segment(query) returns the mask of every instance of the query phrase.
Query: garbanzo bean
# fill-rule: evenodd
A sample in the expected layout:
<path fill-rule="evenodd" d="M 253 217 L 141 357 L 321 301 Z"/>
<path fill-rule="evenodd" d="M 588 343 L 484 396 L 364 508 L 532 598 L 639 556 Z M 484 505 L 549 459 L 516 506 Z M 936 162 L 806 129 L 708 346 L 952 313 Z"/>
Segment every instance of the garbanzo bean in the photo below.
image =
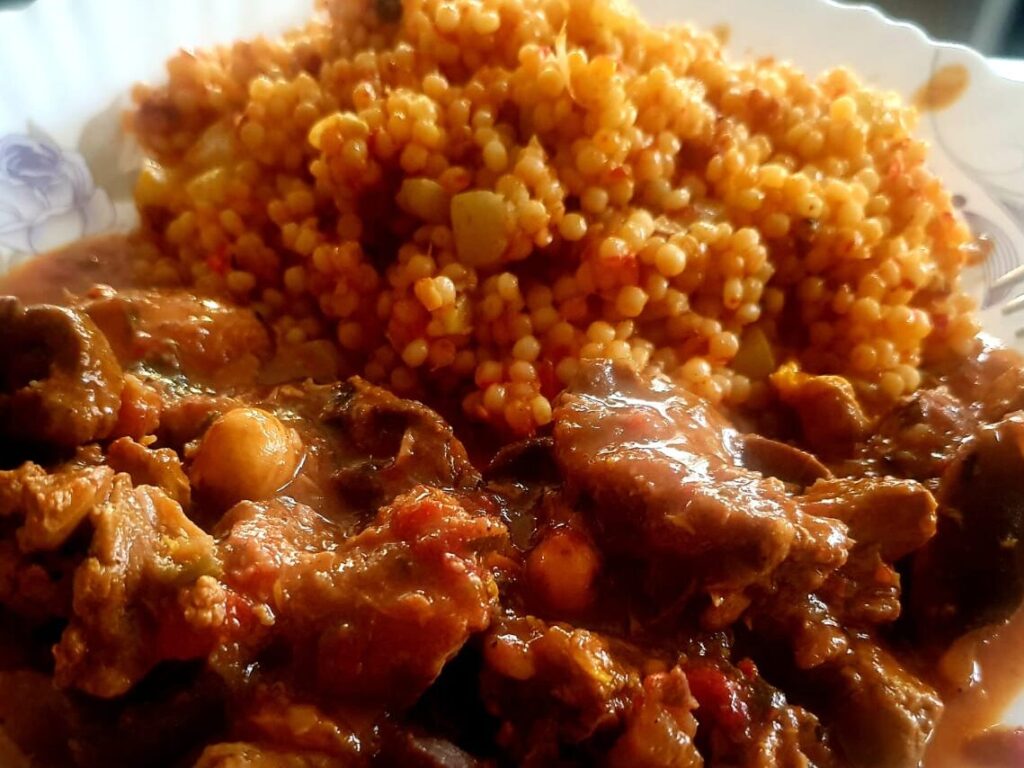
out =
<path fill-rule="evenodd" d="M 189 469 L 190 480 L 197 493 L 206 495 L 225 509 L 242 500 L 257 500 L 268 497 L 283 487 L 294 477 L 303 457 L 303 446 L 298 434 L 269 412 L 257 408 L 243 407 L 230 410 L 214 421 L 200 440 Z"/>
<path fill-rule="evenodd" d="M 533 594 L 543 607 L 556 613 L 578 614 L 590 606 L 594 596 L 594 582 L 600 567 L 598 555 L 592 543 L 581 533 L 568 529 L 560 529 L 547 534 L 531 552 L 527 560 L 526 575 Z"/>

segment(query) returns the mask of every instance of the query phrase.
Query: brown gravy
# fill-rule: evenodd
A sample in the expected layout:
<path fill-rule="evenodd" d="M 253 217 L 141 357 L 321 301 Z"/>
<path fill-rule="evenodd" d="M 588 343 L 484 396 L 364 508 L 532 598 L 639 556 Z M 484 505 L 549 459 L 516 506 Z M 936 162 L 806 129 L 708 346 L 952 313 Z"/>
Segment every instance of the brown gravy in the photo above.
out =
<path fill-rule="evenodd" d="M 14 295 L 27 303 L 62 303 L 68 293 L 75 294 L 82 293 L 100 282 L 118 289 L 138 285 L 131 257 L 134 247 L 125 234 L 111 234 L 81 240 L 47 254 L 27 260 L 5 275 L 0 275 L 0 294 Z"/>
<path fill-rule="evenodd" d="M 1010 753 L 1003 762 L 975 762 L 966 747 L 980 734 L 1000 723 L 1006 709 L 1023 690 L 1024 672 L 1024 614 L 1023 610 L 1004 625 L 961 640 L 947 655 L 947 678 L 960 677 L 964 683 L 936 682 L 942 692 L 946 709 L 931 740 L 924 762 L 924 768 L 965 768 L 969 766 L 1007 768 L 1017 765 Z M 99 282 L 121 288 L 140 285 L 132 265 L 133 244 L 126 235 L 109 235 L 78 242 L 46 255 L 32 259 L 0 278 L 0 295 L 12 294 L 27 302 L 62 303 L 71 294 L 83 292 Z M 954 73 L 946 72 L 947 85 L 935 85 L 941 78 L 928 86 L 928 98 L 933 105 L 942 102 L 941 95 L 948 99 L 957 82 Z M 0 765 L 26 765 L 13 745 L 0 730 Z M 1011 740 L 1017 738 L 1015 733 L 1007 732 Z"/>
<path fill-rule="evenodd" d="M 979 763 L 971 760 L 964 746 L 984 731 L 1001 723 L 1007 709 L 1022 692 L 1024 674 L 1024 610 L 1019 612 L 1003 626 L 962 638 L 946 655 L 948 659 L 959 652 L 962 660 L 951 665 L 960 667 L 962 685 L 948 684 L 944 692 L 945 711 L 930 744 L 925 760 L 925 768 L 966 768 L 970 766 L 996 766 L 1009 768 L 1017 763 Z"/>

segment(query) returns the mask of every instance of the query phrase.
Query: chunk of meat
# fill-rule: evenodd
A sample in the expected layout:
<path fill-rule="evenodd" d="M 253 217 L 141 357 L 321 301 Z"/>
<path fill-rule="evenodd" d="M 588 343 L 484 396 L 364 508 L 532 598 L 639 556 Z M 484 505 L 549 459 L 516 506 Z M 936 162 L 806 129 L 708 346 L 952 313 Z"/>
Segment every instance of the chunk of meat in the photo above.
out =
<path fill-rule="evenodd" d="M 703 761 L 695 739 L 712 765 L 779 766 L 833 766 L 832 751 L 814 715 L 787 704 L 783 695 L 763 681 L 749 661 L 746 674 L 719 657 L 675 663 L 671 657 L 664 658 L 587 630 L 546 624 L 534 618 L 507 618 L 489 632 L 484 644 L 485 667 L 481 679 L 484 700 L 491 712 L 503 721 L 501 732 L 518 765 L 554 765 L 567 752 L 580 756 L 580 764 L 591 765 L 605 757 L 611 766 L 701 766 Z"/>
<path fill-rule="evenodd" d="M 893 562 L 918 549 L 928 542 L 936 531 L 936 502 L 931 493 L 917 482 L 890 478 L 868 479 L 836 479 L 819 481 L 809 488 L 803 496 L 805 511 L 810 514 L 840 520 L 848 526 L 850 536 L 857 544 L 876 547 L 884 559 Z"/>
<path fill-rule="evenodd" d="M 161 443 L 173 448 L 182 453 L 189 442 L 200 437 L 209 426 L 219 417 L 231 410 L 245 405 L 241 401 L 233 397 L 222 395 L 198 394 L 186 394 L 179 397 L 168 397 L 161 414 L 157 436 Z"/>
<path fill-rule="evenodd" d="M 193 768 L 350 768 L 352 764 L 351 760 L 317 752 L 284 750 L 252 743 L 240 742 L 227 742 L 208 746 L 203 752 Z"/>
<path fill-rule="evenodd" d="M 939 498 L 938 533 L 916 558 L 912 574 L 910 603 L 920 637 L 933 642 L 948 642 L 971 629 L 1004 620 L 1016 610 L 1024 598 L 1024 460 L 1024 412 L 982 429 L 965 446 L 943 477 Z"/>
<path fill-rule="evenodd" d="M 72 686 L 99 697 L 114 697 L 125 692 L 163 658 L 188 658 L 192 649 L 159 640 L 168 613 L 178 613 L 179 591 L 195 584 L 201 576 L 219 572 L 213 539 L 187 519 L 179 505 L 154 486 L 133 487 L 127 474 L 115 476 L 109 498 L 90 512 L 94 532 L 88 557 L 74 574 L 73 618 L 54 651 L 56 660 L 55 679 L 60 686 Z"/>
<path fill-rule="evenodd" d="M 757 595 L 747 619 L 760 631 L 783 636 L 799 669 L 810 669 L 841 657 L 849 648 L 848 629 L 856 627 L 867 629 L 897 620 L 901 612 L 900 578 L 892 563 L 926 543 L 935 531 L 936 504 L 931 494 L 915 481 L 887 479 L 838 479 L 817 481 L 801 498 L 805 513 L 845 522 L 852 540 L 847 561 L 811 590 L 803 579 L 792 579 L 787 569 L 782 569 L 772 588 Z"/>
<path fill-rule="evenodd" d="M 342 430 L 350 455 L 335 476 L 344 492 L 358 496 L 373 509 L 420 484 L 452 489 L 469 488 L 479 485 L 480 475 L 469 461 L 465 448 L 455 437 L 451 428 L 437 413 L 418 402 L 400 398 L 357 377 L 336 387 L 321 416 L 323 421 Z"/>
<path fill-rule="evenodd" d="M 1024 357 L 1015 350 L 1004 347 L 989 337 L 981 335 L 982 348 L 977 355 L 957 356 L 938 368 L 937 372 L 947 385 L 954 396 L 978 409 L 977 417 L 986 422 L 995 422 L 1018 410 L 1024 409 Z"/>
<path fill-rule="evenodd" d="M 107 340 L 89 317 L 70 309 L 46 305 L 23 306 L 13 297 L 0 297 L 0 440 L 9 444 L 53 445 L 64 448 L 75 447 L 108 436 L 114 427 L 120 407 L 123 382 L 122 370 Z"/>
<path fill-rule="evenodd" d="M 93 290 L 80 307 L 104 333 L 122 364 L 145 363 L 160 370 L 184 373 L 189 379 L 204 381 L 219 387 L 230 387 L 254 382 L 262 363 L 270 357 L 272 346 L 268 332 L 254 312 L 182 291 L 166 290 L 113 290 L 101 286 Z"/>
<path fill-rule="evenodd" d="M 814 715 L 800 707 L 788 704 L 784 695 L 764 681 L 751 661 L 747 658 L 734 665 L 720 659 L 696 659 L 683 666 L 692 693 L 699 705 L 696 711 L 698 737 L 705 746 L 710 765 L 747 766 L 754 768 L 803 768 L 807 766 L 826 768 L 838 765 L 829 736 Z"/>
<path fill-rule="evenodd" d="M 34 463 L 26 463 L 16 470 L 0 472 L 0 517 L 17 514 L 24 521 L 16 533 L 18 545 L 22 552 L 50 551 L 59 548 L 97 506 L 105 501 L 111 490 L 114 471 L 108 466 L 77 466 L 70 464 L 53 473 L 48 473 Z"/>
<path fill-rule="evenodd" d="M 971 409 L 943 386 L 932 389 L 919 390 L 882 419 L 877 432 L 869 441 L 868 454 L 881 460 L 883 470 L 923 481 L 939 477 L 951 461 L 964 441 L 973 434 L 978 426 L 978 421 Z"/>
<path fill-rule="evenodd" d="M 853 445 L 867 437 L 872 426 L 871 421 L 864 413 L 850 382 L 843 377 L 811 375 L 801 371 L 792 363 L 781 366 L 770 378 L 781 401 L 795 410 L 800 421 L 803 437 L 807 444 L 819 456 L 842 456 L 852 449 Z"/>
<path fill-rule="evenodd" d="M 780 481 L 767 478 L 740 465 L 739 435 L 710 405 L 661 378 L 645 379 L 628 369 L 608 363 L 587 364 L 556 408 L 554 433 L 556 456 L 569 487 L 581 494 L 584 506 L 589 503 L 605 548 L 645 560 L 667 558 L 678 573 L 687 574 L 701 587 L 718 591 L 740 590 L 766 580 L 787 560 L 801 565 L 808 582 L 817 583 L 845 561 L 848 542 L 843 522 L 806 514 Z"/>
<path fill-rule="evenodd" d="M 284 633 L 294 647 L 293 660 L 300 676 L 320 691 L 346 699 L 408 705 L 420 695 L 472 634 L 488 627 L 498 590 L 489 572 L 482 566 L 478 551 L 495 546 L 507 536 L 503 525 L 493 518 L 469 515 L 455 498 L 437 489 L 417 488 L 380 512 L 377 522 L 336 550 L 303 555 L 282 568 L 273 588 L 271 607 L 278 618 L 277 631 Z"/>
<path fill-rule="evenodd" d="M 163 398 L 160 392 L 152 385 L 131 374 L 125 374 L 120 407 L 117 421 L 112 432 L 112 436 L 124 436 L 139 440 L 155 432 L 160 423 Z"/>
<path fill-rule="evenodd" d="M 890 655 L 869 641 L 854 638 L 846 656 L 812 673 L 822 686 L 831 725 L 843 754 L 854 768 L 915 768 L 920 765 L 928 742 L 942 711 L 942 703 L 936 692 L 908 671 Z"/>
<path fill-rule="evenodd" d="M 699 768 L 705 764 L 692 741 L 698 725 L 692 713 L 698 703 L 691 694 L 686 677 L 678 667 L 669 672 L 652 674 L 645 679 L 639 696 L 627 718 L 625 729 L 608 753 L 608 768 Z"/>
<path fill-rule="evenodd" d="M 615 658 L 607 640 L 587 630 L 552 625 L 530 618 L 504 620 L 484 640 L 485 671 L 482 682 L 484 699 L 492 713 L 505 721 L 521 751 L 536 749 L 547 750 L 532 757 L 536 760 L 556 749 L 558 742 L 579 743 L 591 737 L 597 730 L 619 724 L 641 682 L 639 671 Z"/>
<path fill-rule="evenodd" d="M 854 546 L 846 564 L 829 578 L 817 594 L 829 606 L 829 610 L 846 629 L 867 628 L 896 621 L 902 612 L 900 575 L 891 562 L 885 559 L 876 546 Z"/>
<path fill-rule="evenodd" d="M 379 728 L 380 712 L 371 707 L 338 705 L 334 703 L 313 704 L 299 699 L 292 686 L 258 683 L 251 688 L 243 710 L 236 716 L 236 729 L 250 737 L 257 747 L 251 755 L 263 759 L 263 753 L 296 759 L 331 760 L 326 765 L 366 766 L 379 747 Z"/>
<path fill-rule="evenodd" d="M 213 529 L 218 541 L 218 553 L 223 563 L 225 583 L 260 603 L 272 600 L 274 587 L 284 568 L 296 565 L 301 558 L 334 551 L 343 539 L 342 532 L 331 522 L 309 507 L 284 496 L 263 502 L 241 502 L 230 510 Z"/>
<path fill-rule="evenodd" d="M 148 485 L 158 487 L 186 510 L 191 504 L 191 488 L 177 453 L 168 448 L 156 449 L 148 448 L 128 437 L 122 437 L 112 442 L 107 450 L 107 464 L 114 471 L 129 474 L 134 485 Z"/>

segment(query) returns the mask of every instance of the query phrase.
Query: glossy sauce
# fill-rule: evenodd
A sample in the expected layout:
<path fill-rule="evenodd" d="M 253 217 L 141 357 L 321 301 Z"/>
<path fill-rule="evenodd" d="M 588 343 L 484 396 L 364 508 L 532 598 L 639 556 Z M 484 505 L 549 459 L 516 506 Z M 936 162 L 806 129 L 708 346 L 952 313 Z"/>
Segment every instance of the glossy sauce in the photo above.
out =
<path fill-rule="evenodd" d="M 944 714 L 930 743 L 925 760 L 925 768 L 964 768 L 968 766 L 1010 768 L 1018 763 L 977 763 L 969 759 L 964 747 L 972 738 L 1003 722 L 1008 707 L 1021 695 L 1024 678 L 1024 610 L 1020 610 L 1008 623 L 995 629 L 986 629 L 960 639 L 947 653 L 944 662 L 949 672 L 948 677 L 958 676 L 959 683 L 948 683 L 942 691 L 945 704 Z"/>
<path fill-rule="evenodd" d="M 126 235 L 114 234 L 85 239 L 49 253 L 42 257 L 31 258 L 0 277 L 0 294 L 14 295 L 26 303 L 64 303 L 67 294 L 79 294 L 100 283 L 116 288 L 139 286 L 132 260 L 133 247 Z"/>
<path fill-rule="evenodd" d="M 1003 626 L 960 641 L 945 659 L 945 680 L 960 677 L 961 683 L 936 683 L 944 695 L 945 711 L 930 744 L 924 763 L 925 768 L 961 768 L 972 765 L 1008 768 L 1016 763 L 972 763 L 964 748 L 976 735 L 1000 723 L 1006 709 L 1021 692 L 1024 674 L 1024 610 Z M 33 259 L 0 278 L 0 295 L 12 294 L 27 302 L 64 303 L 69 294 L 82 293 L 100 282 L 120 289 L 139 285 L 132 267 L 132 245 L 125 235 L 112 235 L 81 241 L 42 257 Z M 648 434 L 631 433 L 632 449 L 641 453 L 651 451 L 671 457 L 680 472 L 708 463 L 709 456 L 731 475 L 738 434 L 717 412 L 699 407 L 690 408 L 676 402 L 674 409 L 662 401 L 643 400 L 633 393 L 621 392 L 611 395 L 624 409 L 646 414 Z M 939 109 L 954 102 L 967 86 L 967 73 L 954 67 L 941 70 L 919 94 L 918 101 L 925 108 Z M 671 434 L 687 419 L 698 420 L 705 429 L 696 430 L 697 435 L 715 431 L 715 439 L 699 446 L 677 445 L 658 434 L 658 425 Z M 323 502 L 317 486 L 303 488 L 313 466 L 305 466 L 294 483 L 295 495 L 308 503 Z M 0 765 L 19 765 L 17 752 L 0 731 Z M 329 457 L 314 454 L 306 462 L 313 465 Z M 592 448 L 601 450 L 602 436 L 594 434 Z M 612 423 L 605 426 L 613 432 L 625 425 Z"/>

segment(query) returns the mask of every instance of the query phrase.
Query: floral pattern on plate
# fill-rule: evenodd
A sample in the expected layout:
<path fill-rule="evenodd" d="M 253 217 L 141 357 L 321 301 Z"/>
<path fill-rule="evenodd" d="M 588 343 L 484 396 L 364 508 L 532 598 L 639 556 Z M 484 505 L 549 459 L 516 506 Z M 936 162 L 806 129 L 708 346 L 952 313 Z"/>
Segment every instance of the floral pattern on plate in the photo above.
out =
<path fill-rule="evenodd" d="M 84 236 L 107 231 L 113 227 L 117 218 L 113 203 L 105 190 L 96 187 L 84 158 L 77 152 L 61 148 L 49 139 L 20 134 L 10 134 L 0 138 L 0 254 L 32 254 L 42 252 Z"/>

